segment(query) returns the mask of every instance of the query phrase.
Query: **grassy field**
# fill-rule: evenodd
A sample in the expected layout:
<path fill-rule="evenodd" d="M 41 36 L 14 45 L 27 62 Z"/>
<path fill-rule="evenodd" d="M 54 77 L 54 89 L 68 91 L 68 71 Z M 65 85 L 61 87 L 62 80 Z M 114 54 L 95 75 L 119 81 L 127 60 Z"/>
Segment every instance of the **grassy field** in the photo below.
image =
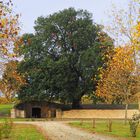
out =
<path fill-rule="evenodd" d="M 68 123 L 72 126 L 80 128 L 87 130 L 91 132 L 103 134 L 115 137 L 122 137 L 126 139 L 124 140 L 140 140 L 140 126 L 138 127 L 137 136 L 136 138 L 132 138 L 130 134 L 129 125 L 130 124 L 124 125 L 124 122 L 118 121 L 116 121 L 112 122 L 112 132 L 109 132 L 108 123 L 108 121 L 98 121 L 94 124 L 96 124 L 94 129 L 92 123 L 93 122 L 84 122 L 76 121 L 78 122 L 74 122 Z"/>
<path fill-rule="evenodd" d="M 6 116 L 4 117 L 9 116 L 10 112 L 10 111 L 13 107 L 13 105 L 11 104 L 0 104 L 0 118 L 2 116 Z"/>
<path fill-rule="evenodd" d="M 10 138 L 5 140 L 46 140 L 45 136 L 42 136 L 44 135 L 40 132 L 38 131 L 36 127 L 32 125 L 22 124 L 17 124 L 13 126 L 12 131 L 10 135 Z"/>
<path fill-rule="evenodd" d="M 12 118 L 12 121 L 15 122 L 19 122 L 30 121 L 34 122 L 35 121 L 48 121 L 50 119 L 40 118 Z M 5 117 L 1 117 L 0 120 L 0 122 L 4 122 L 6 118 Z M 9 116 L 8 118 L 10 118 Z"/>

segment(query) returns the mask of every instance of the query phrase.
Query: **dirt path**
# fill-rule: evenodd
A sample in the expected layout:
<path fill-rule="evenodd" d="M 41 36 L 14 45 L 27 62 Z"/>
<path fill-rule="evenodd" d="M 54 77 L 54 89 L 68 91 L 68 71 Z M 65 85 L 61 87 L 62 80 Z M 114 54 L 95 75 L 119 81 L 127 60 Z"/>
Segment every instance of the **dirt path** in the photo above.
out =
<path fill-rule="evenodd" d="M 31 124 L 35 125 L 39 127 L 46 132 L 47 136 L 51 139 L 48 140 L 117 140 L 117 139 L 104 136 L 96 134 L 89 133 L 79 129 L 75 128 L 69 126 L 63 122 L 56 122 L 58 121 L 54 122 L 51 121 L 47 122 L 19 122 L 17 123 Z"/>

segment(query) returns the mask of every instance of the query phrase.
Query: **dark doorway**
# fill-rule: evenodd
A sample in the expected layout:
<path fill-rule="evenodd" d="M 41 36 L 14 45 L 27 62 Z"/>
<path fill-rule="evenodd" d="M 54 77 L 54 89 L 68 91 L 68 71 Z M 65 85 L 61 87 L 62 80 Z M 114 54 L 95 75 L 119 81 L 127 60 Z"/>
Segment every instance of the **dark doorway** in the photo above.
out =
<path fill-rule="evenodd" d="M 36 108 L 32 108 L 32 117 L 35 118 L 41 118 L 41 108 L 34 107 Z"/>
<path fill-rule="evenodd" d="M 51 113 L 51 117 L 54 118 L 56 117 L 56 110 L 52 110 Z"/>

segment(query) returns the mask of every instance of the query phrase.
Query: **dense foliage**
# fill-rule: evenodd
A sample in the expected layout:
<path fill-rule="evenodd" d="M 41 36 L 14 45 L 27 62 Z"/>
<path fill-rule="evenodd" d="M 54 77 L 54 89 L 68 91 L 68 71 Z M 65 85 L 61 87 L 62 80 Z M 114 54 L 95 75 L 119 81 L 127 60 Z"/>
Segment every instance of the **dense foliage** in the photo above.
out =
<path fill-rule="evenodd" d="M 9 61 L 9 62 L 5 64 L 5 69 L 3 73 L 2 78 L 0 80 L 0 90 L 3 94 L 3 95 L 6 99 L 9 102 L 15 101 L 12 99 L 14 98 L 16 93 L 20 88 L 21 86 L 25 84 L 24 76 L 22 76 L 19 72 L 18 74 L 17 69 L 18 61 Z"/>
<path fill-rule="evenodd" d="M 132 96 L 138 92 L 138 86 L 139 78 L 137 74 L 136 76 L 135 69 L 135 63 L 133 60 L 133 49 L 130 47 L 119 47 L 115 49 L 115 52 L 112 58 L 108 63 L 107 68 L 106 70 L 99 70 L 101 71 L 100 76 L 101 77 L 97 87 L 96 93 L 100 96 L 102 96 L 106 102 L 115 103 L 130 103 L 128 102 L 132 101 Z"/>
<path fill-rule="evenodd" d="M 108 59 L 108 54 L 112 51 L 113 47 L 113 42 L 111 38 L 103 31 L 102 26 L 95 24 L 92 20 L 92 16 L 89 12 L 82 10 L 77 10 L 70 8 L 53 14 L 46 17 L 40 17 L 36 20 L 35 25 L 35 34 L 24 34 L 23 39 L 24 44 L 20 48 L 19 54 L 25 56 L 19 67 L 19 71 L 25 75 L 28 84 L 22 87 L 22 88 L 19 92 L 19 98 L 25 101 L 34 100 L 38 100 L 59 101 L 65 103 L 72 103 L 72 107 L 75 108 L 79 107 L 80 101 L 82 96 L 86 94 L 92 94 L 93 91 L 95 91 L 96 83 L 95 77 L 98 78 L 98 72 L 100 67 L 105 67 Z"/>

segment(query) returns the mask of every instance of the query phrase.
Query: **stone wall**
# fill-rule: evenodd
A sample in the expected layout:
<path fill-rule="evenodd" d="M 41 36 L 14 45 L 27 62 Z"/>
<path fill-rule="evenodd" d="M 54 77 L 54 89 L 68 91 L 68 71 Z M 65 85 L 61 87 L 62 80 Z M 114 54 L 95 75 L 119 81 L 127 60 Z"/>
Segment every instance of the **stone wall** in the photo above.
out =
<path fill-rule="evenodd" d="M 89 109 L 73 110 L 65 111 L 61 111 L 61 109 L 57 109 L 56 112 L 56 118 L 69 119 L 76 119 L 83 118 L 87 119 L 92 118 L 107 119 L 111 118 L 112 119 L 124 119 L 125 115 L 125 110 L 103 110 Z M 11 112 L 11 118 L 25 118 L 26 116 L 25 111 L 23 110 L 12 109 Z M 134 113 L 138 113 L 140 112 L 136 109 L 131 110 L 133 109 L 129 110 L 128 111 L 128 118 L 131 118 Z M 49 116 L 51 115 L 51 111 L 49 114 L 50 115 L 45 117 L 49 118 L 54 116 Z"/>
<path fill-rule="evenodd" d="M 60 113 L 60 110 L 59 113 L 59 117 L 60 119 L 60 114 L 63 114 L 62 115 L 61 118 L 76 118 L 74 119 L 79 118 L 95 118 L 106 119 L 110 118 L 115 119 L 123 119 L 125 115 L 125 110 L 109 110 L 91 109 L 87 110 L 89 109 L 82 109 L 80 110 L 74 110 L 64 111 L 61 113 Z M 139 112 L 138 109 L 132 109 L 130 110 L 129 108 L 128 113 L 128 118 L 131 118 L 134 113 L 138 113 Z"/>
<path fill-rule="evenodd" d="M 11 118 L 25 118 L 25 111 L 23 110 L 11 109 Z"/>

